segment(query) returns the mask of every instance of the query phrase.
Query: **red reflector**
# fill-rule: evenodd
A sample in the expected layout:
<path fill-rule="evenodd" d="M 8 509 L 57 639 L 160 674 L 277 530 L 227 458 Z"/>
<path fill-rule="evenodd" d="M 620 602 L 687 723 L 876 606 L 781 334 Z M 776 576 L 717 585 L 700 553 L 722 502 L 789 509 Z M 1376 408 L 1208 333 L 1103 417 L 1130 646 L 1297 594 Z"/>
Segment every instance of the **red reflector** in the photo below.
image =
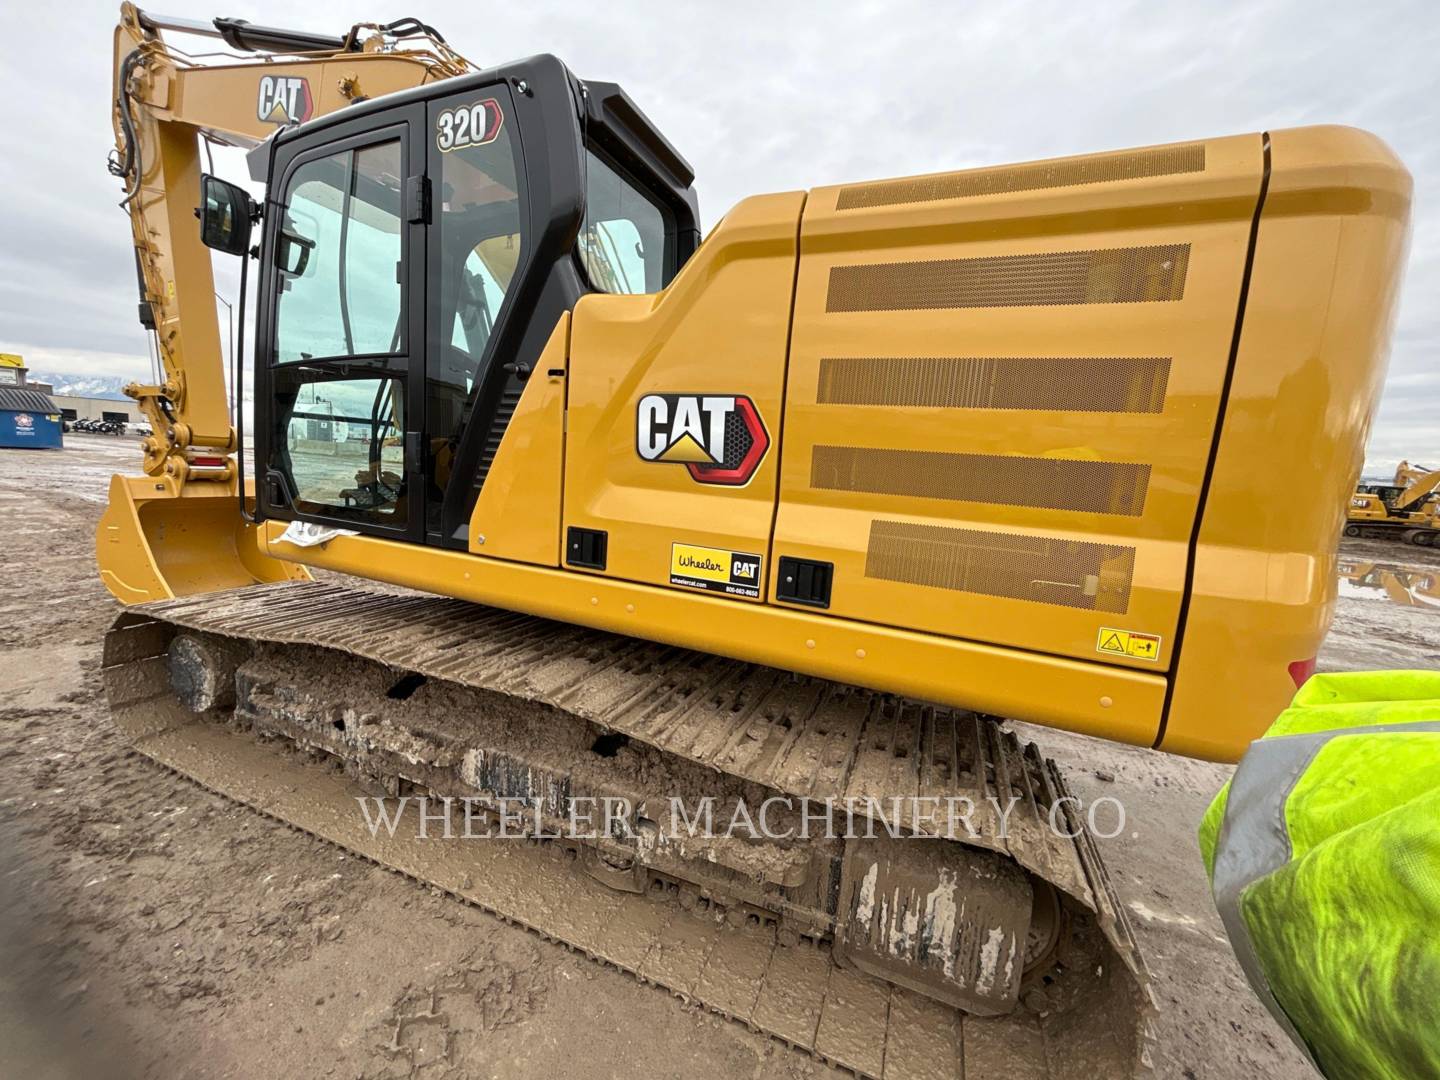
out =
<path fill-rule="evenodd" d="M 1295 685 L 1297 690 L 1314 674 L 1316 666 L 1316 657 L 1305 660 L 1294 661 L 1288 665 L 1288 671 Z"/>
<path fill-rule="evenodd" d="M 225 458 L 217 456 L 196 456 L 188 460 L 191 465 L 214 467 L 222 466 L 225 462 Z"/>

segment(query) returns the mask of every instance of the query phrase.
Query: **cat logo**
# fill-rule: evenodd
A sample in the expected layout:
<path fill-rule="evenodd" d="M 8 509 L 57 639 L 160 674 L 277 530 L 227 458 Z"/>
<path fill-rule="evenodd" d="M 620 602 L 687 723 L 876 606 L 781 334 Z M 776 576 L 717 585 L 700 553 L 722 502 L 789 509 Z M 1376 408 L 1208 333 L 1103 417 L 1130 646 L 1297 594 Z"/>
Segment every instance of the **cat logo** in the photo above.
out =
<path fill-rule="evenodd" d="M 313 115 L 313 101 L 307 79 L 300 77 L 277 76 L 268 75 L 260 77 L 257 102 L 257 117 L 262 121 L 283 125 L 306 122 Z"/>
<path fill-rule="evenodd" d="M 698 483 L 738 486 L 747 483 L 760 464 L 769 445 L 769 436 L 752 401 L 744 396 L 685 394 L 647 394 L 640 399 L 637 412 L 637 452 L 644 461 L 683 464 Z"/>

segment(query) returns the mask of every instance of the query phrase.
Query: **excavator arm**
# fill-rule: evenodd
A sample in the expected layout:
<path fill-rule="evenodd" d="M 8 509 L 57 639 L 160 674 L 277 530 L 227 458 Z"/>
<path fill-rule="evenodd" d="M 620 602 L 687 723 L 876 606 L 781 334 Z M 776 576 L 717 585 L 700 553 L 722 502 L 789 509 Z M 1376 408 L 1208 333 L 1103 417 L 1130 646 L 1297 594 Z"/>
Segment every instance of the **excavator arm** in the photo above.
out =
<path fill-rule="evenodd" d="M 1425 498 L 1440 488 L 1440 470 L 1427 470 L 1422 466 L 1411 466 L 1403 460 L 1397 468 L 1394 485 L 1404 487 L 1403 491 L 1397 496 L 1395 506 L 1397 510 L 1406 511 L 1418 508 Z"/>
<path fill-rule="evenodd" d="M 112 115 L 117 143 L 110 170 L 121 179 L 135 247 L 141 324 L 154 333 L 162 373 L 159 384 L 126 386 L 154 431 L 143 441 L 143 477 L 115 477 L 96 541 L 103 579 L 116 597 L 129 601 L 297 576 L 304 572 L 260 557 L 236 510 L 238 442 L 227 390 L 209 250 L 203 246 L 195 219 L 199 199 L 203 142 L 251 149 L 284 126 L 338 110 L 356 102 L 475 70 L 431 28 L 412 19 L 384 25 L 360 24 L 338 37 L 260 27 L 229 18 L 207 22 L 149 14 L 126 2 L 115 32 Z M 233 51 L 189 55 L 163 38 L 166 31 L 214 37 Z M 213 544 L 194 544 L 197 529 L 212 533 Z M 191 534 L 187 553 L 177 533 Z"/>

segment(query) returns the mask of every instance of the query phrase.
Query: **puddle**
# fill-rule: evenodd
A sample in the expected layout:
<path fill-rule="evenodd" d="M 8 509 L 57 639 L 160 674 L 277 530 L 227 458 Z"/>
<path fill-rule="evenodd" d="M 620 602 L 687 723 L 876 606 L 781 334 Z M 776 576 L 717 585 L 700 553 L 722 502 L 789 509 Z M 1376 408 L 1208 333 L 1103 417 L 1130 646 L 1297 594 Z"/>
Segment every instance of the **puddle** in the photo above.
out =
<path fill-rule="evenodd" d="M 1402 606 L 1440 613 L 1440 567 L 1414 567 L 1394 564 L 1342 559 L 1338 562 L 1339 596 L 1357 599 L 1388 601 Z"/>

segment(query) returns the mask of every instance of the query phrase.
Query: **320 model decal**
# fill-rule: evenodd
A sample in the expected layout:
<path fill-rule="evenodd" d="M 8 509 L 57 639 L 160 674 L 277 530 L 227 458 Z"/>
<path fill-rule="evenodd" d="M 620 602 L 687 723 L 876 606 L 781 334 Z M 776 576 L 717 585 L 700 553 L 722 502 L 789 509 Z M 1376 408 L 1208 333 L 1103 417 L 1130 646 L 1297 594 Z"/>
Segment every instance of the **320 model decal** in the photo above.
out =
<path fill-rule="evenodd" d="M 769 445 L 769 436 L 753 403 L 747 396 L 684 394 L 647 394 L 640 399 L 637 412 L 637 451 L 644 461 L 684 464 L 694 480 L 701 483 L 737 486 L 747 483 L 762 460 Z"/>
<path fill-rule="evenodd" d="M 488 144 L 497 138 L 503 124 L 503 113 L 497 100 L 490 98 L 471 104 L 444 109 L 436 117 L 436 145 L 441 152 L 445 152 Z"/>

